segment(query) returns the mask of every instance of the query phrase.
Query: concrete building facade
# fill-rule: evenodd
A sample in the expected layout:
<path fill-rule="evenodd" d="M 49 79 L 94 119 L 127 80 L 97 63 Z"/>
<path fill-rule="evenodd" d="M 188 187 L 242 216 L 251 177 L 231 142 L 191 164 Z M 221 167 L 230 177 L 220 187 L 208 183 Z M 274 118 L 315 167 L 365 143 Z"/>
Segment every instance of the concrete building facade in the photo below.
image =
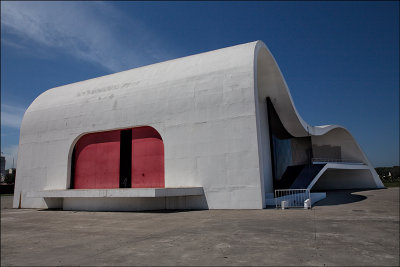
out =
<path fill-rule="evenodd" d="M 297 112 L 286 84 L 273 57 L 264 43 L 258 41 L 173 60 L 50 89 L 37 97 L 27 110 L 22 121 L 17 167 L 14 208 L 52 208 L 100 210 L 183 209 L 264 209 L 275 188 L 316 188 L 320 190 L 336 188 L 379 188 L 383 186 L 377 174 L 357 143 L 346 129 L 337 125 L 317 126 L 308 125 Z"/>

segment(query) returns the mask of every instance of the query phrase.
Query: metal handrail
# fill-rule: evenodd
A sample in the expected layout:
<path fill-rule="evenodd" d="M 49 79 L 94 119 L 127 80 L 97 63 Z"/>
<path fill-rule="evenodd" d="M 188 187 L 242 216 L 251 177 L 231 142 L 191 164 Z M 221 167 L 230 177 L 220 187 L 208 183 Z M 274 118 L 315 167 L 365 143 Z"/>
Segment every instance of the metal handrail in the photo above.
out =
<path fill-rule="evenodd" d="M 311 194 L 309 189 L 277 189 L 274 193 L 276 208 L 282 207 L 282 208 L 290 208 L 297 207 L 295 208 L 305 207 L 303 203 L 307 200 L 309 200 L 309 208 L 311 208 Z M 283 207 L 282 206 L 283 201 L 287 201 L 286 202 L 287 207 Z"/>

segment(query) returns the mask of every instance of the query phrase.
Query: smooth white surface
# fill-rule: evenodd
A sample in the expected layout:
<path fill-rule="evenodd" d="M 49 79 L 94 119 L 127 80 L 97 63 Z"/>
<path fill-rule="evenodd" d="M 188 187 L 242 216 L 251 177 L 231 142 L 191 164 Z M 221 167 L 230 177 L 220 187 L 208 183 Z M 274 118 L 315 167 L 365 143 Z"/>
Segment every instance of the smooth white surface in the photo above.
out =
<path fill-rule="evenodd" d="M 18 208 L 20 196 L 22 208 L 45 208 L 49 206 L 43 197 L 31 197 L 28 192 L 70 188 L 71 157 L 74 145 L 81 136 L 88 133 L 148 125 L 154 127 L 160 134 L 164 142 L 165 158 L 165 187 L 203 187 L 205 197 L 189 202 L 195 207 L 214 209 L 262 209 L 265 205 L 265 194 L 273 192 L 267 115 L 265 98 L 270 97 L 283 124 L 291 134 L 298 137 L 312 135 L 313 141 L 326 145 L 331 144 L 350 145 L 351 149 L 342 151 L 367 164 L 376 187 L 384 187 L 375 171 L 351 135 L 344 128 L 337 126 L 326 126 L 314 127 L 305 123 L 298 114 L 284 80 L 274 59 L 264 44 L 258 41 L 147 66 L 51 89 L 38 96 L 26 111 L 21 125 L 15 193 L 13 206 Z M 72 207 L 85 204 L 68 198 Z M 90 207 L 97 209 L 95 202 L 90 199 Z"/>
<path fill-rule="evenodd" d="M 36 191 L 28 192 L 27 196 L 30 197 L 61 198 L 79 197 L 83 198 L 88 197 L 112 197 L 117 198 L 126 197 L 130 198 L 141 197 L 168 197 L 185 196 L 189 196 L 204 195 L 203 188 L 199 187 L 195 187 L 193 188 L 137 188 L 115 189 L 80 189 L 58 190 L 54 190 Z"/>
<path fill-rule="evenodd" d="M 45 208 L 46 204 L 43 198 L 27 198 L 26 192 L 69 188 L 71 152 L 78 138 L 86 133 L 148 125 L 154 127 L 160 134 L 164 142 L 165 156 L 165 187 L 203 187 L 207 202 L 206 208 L 263 208 L 258 161 L 258 152 L 254 98 L 253 55 L 256 42 L 233 47 L 169 61 L 72 84 L 48 90 L 38 97 L 27 110 L 22 121 L 19 151 L 17 182 L 15 192 L 14 207 L 18 206 L 19 194 L 22 193 L 22 207 Z"/>

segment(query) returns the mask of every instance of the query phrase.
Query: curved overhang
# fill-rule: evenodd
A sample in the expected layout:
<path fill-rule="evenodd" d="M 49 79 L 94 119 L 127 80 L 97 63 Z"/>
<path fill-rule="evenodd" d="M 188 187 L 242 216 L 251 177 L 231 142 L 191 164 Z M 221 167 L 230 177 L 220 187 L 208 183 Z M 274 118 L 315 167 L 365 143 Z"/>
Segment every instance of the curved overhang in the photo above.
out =
<path fill-rule="evenodd" d="M 302 119 L 295 106 L 290 92 L 276 61 L 266 45 L 261 41 L 257 41 L 254 50 L 254 71 L 255 95 L 259 101 L 256 101 L 256 108 L 258 113 L 260 110 L 260 103 L 265 102 L 267 97 L 269 97 L 282 123 L 288 132 L 295 137 L 304 137 L 309 136 L 313 137 L 324 136 L 334 133 L 345 137 L 351 143 L 353 150 L 357 150 L 353 154 L 357 154 L 357 160 L 368 166 L 375 184 L 377 188 L 384 188 L 383 184 L 373 167 L 357 142 L 350 132 L 345 128 L 339 125 L 332 125 L 312 126 Z M 257 114 L 259 118 L 262 114 Z"/>
<path fill-rule="evenodd" d="M 302 137 L 310 135 L 322 135 L 336 128 L 341 128 L 347 131 L 344 127 L 337 125 L 333 125 L 313 126 L 304 121 L 298 112 L 295 106 L 290 92 L 277 63 L 276 62 L 273 56 L 267 47 L 262 41 L 257 41 L 255 48 L 254 56 L 255 68 L 255 79 L 257 87 L 268 86 L 268 91 L 267 93 L 270 98 L 282 122 L 289 133 L 296 137 Z"/>

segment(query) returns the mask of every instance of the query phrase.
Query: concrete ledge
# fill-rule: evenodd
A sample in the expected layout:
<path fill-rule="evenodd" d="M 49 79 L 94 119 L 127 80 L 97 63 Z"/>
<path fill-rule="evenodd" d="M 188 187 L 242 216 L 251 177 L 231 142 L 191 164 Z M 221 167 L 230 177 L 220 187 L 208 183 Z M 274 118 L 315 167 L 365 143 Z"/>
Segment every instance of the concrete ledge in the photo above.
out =
<path fill-rule="evenodd" d="M 185 188 L 137 188 L 115 189 L 77 189 L 55 190 L 51 190 L 35 191 L 27 192 L 27 197 L 59 198 L 102 198 L 106 197 L 115 198 L 137 198 L 146 197 L 150 198 L 165 197 L 192 196 L 199 196 L 204 195 L 203 187 L 187 187 Z"/>
<path fill-rule="evenodd" d="M 369 166 L 364 164 L 348 163 L 326 163 L 326 168 L 329 169 L 369 169 Z"/>

